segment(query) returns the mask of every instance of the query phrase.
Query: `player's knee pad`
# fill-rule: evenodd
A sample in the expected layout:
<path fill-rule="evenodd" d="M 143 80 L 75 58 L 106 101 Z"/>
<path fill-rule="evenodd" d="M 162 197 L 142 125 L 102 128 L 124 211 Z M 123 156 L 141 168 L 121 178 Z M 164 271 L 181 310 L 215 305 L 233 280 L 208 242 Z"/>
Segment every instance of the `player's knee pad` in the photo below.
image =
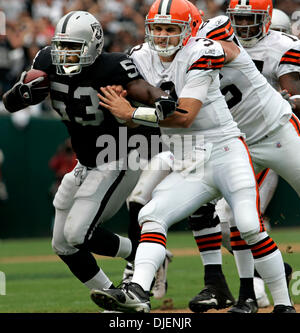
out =
<path fill-rule="evenodd" d="M 77 199 L 73 205 L 68 215 L 64 228 L 64 236 L 69 244 L 72 246 L 77 246 L 83 244 L 88 235 L 92 235 L 92 229 L 98 225 L 98 221 L 96 221 L 99 204 L 93 201 L 81 199 Z"/>
<path fill-rule="evenodd" d="M 243 196 L 242 192 L 240 198 L 236 199 L 232 208 L 233 213 L 234 223 L 240 232 L 241 233 L 245 233 L 252 232 L 252 230 L 260 231 L 260 222 L 259 218 L 260 214 L 259 209 L 257 206 L 256 197 L 256 192 L 254 196 L 250 191 L 248 196 L 245 196 L 246 191 Z"/>
<path fill-rule="evenodd" d="M 78 188 L 75 183 L 75 178 L 73 172 L 69 172 L 71 173 L 66 174 L 63 179 L 60 185 L 54 198 L 53 204 L 56 209 L 60 209 L 62 210 L 69 209 L 72 205 L 74 200 L 74 196 Z"/>
<path fill-rule="evenodd" d="M 240 232 L 241 238 L 250 246 L 257 243 L 258 242 L 263 239 L 267 236 L 267 233 L 259 231 L 259 228 L 255 228 L 257 229 L 250 230 L 247 232 Z"/>
<path fill-rule="evenodd" d="M 188 222 L 190 229 L 194 231 L 199 231 L 208 228 L 212 228 L 217 226 L 220 222 L 219 217 L 216 215 L 215 210 L 215 205 L 211 203 L 207 203 L 198 209 L 194 214 L 189 217 Z"/>
<path fill-rule="evenodd" d="M 55 254 L 60 255 L 71 255 L 77 252 L 78 250 L 78 249 L 70 245 L 66 240 L 63 235 L 57 235 L 53 236 L 51 246 L 52 244 L 52 248 Z"/>

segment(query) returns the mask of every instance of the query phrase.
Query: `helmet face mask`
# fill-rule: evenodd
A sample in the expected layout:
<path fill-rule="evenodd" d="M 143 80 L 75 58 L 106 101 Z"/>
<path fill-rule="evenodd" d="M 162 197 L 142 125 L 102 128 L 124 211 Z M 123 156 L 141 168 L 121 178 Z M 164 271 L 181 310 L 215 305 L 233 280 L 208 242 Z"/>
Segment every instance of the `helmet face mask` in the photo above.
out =
<path fill-rule="evenodd" d="M 145 21 L 145 41 L 148 42 L 149 47 L 157 52 L 160 57 L 168 57 L 172 56 L 187 43 L 188 40 L 191 35 L 192 27 L 192 18 L 189 6 L 185 0 L 157 0 L 152 4 Z M 172 33 L 164 35 L 159 34 L 158 37 L 155 33 L 155 25 L 166 25 L 170 26 L 175 25 L 179 27 L 180 31 L 178 34 Z M 160 38 L 164 40 L 162 47 L 157 42 Z M 173 45 L 176 37 L 178 41 L 177 45 Z"/>
<path fill-rule="evenodd" d="M 166 23 L 163 19 L 162 23 L 160 20 L 155 20 L 155 23 L 146 22 L 146 39 L 151 49 L 155 50 L 160 56 L 165 57 L 169 57 L 173 55 L 178 50 L 182 47 L 186 38 L 190 35 L 191 31 L 188 25 L 181 23 Z M 161 24 L 166 25 L 169 27 L 173 25 L 180 28 L 180 33 L 178 34 L 159 35 L 159 36 L 155 34 L 155 26 L 158 25 L 160 26 Z M 173 45 L 171 40 L 179 39 L 177 45 Z M 160 46 L 159 40 L 163 40 L 164 47 Z"/>
<path fill-rule="evenodd" d="M 96 58 L 101 54 L 104 42 L 102 27 L 95 17 L 87 12 L 79 11 L 77 12 L 72 12 L 61 18 L 56 27 L 55 33 L 51 43 L 51 50 L 52 64 L 56 66 L 56 72 L 60 75 L 72 75 L 79 74 L 83 67 L 93 64 Z"/>
<path fill-rule="evenodd" d="M 239 40 L 244 47 L 252 47 L 261 39 L 268 33 L 269 27 L 271 23 L 272 11 L 272 0 L 251 0 L 247 1 L 247 5 L 245 0 L 245 4 L 239 4 L 244 2 L 243 1 L 235 0 L 231 0 L 227 13 L 229 15 L 233 29 Z"/>

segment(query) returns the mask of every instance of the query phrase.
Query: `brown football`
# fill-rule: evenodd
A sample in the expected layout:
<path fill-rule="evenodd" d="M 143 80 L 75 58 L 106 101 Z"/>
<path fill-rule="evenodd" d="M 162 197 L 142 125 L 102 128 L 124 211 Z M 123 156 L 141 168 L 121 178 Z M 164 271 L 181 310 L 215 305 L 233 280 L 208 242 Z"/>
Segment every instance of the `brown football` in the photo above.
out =
<path fill-rule="evenodd" d="M 45 87 L 49 87 L 50 84 L 47 73 L 46 73 L 43 71 L 35 69 L 30 69 L 27 73 L 24 79 L 24 83 L 28 83 L 39 77 L 44 77 L 44 80 L 39 83 L 36 84 L 35 87 L 41 87 L 39 88 Z"/>

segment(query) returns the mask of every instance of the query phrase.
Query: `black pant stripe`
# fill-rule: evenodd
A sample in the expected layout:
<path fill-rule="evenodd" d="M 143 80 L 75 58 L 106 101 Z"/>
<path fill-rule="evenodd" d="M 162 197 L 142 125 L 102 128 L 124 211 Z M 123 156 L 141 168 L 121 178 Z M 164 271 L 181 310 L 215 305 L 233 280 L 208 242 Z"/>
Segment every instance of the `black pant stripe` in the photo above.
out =
<path fill-rule="evenodd" d="M 85 237 L 85 241 L 87 241 L 92 235 L 92 233 L 102 214 L 109 200 L 119 184 L 120 184 L 124 176 L 125 176 L 126 170 L 122 170 L 116 179 L 110 187 L 104 196 L 102 200 L 98 211 L 89 228 Z"/>

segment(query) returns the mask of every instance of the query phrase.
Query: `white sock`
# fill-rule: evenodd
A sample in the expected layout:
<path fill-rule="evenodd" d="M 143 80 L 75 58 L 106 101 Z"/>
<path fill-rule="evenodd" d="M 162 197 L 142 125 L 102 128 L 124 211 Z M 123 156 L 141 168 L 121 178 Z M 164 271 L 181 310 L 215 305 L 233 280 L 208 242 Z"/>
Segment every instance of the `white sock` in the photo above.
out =
<path fill-rule="evenodd" d="M 282 304 L 285 305 L 291 305 L 285 275 L 285 271 L 281 253 L 278 249 L 270 254 L 266 256 L 254 260 L 256 269 L 268 287 L 273 299 L 274 305 Z"/>
<path fill-rule="evenodd" d="M 112 283 L 108 277 L 106 275 L 100 267 L 100 271 L 91 279 L 84 283 L 84 285 L 88 288 L 92 290 L 93 289 L 101 290 L 102 289 L 108 289 L 112 284 Z"/>
<path fill-rule="evenodd" d="M 245 249 L 247 250 L 239 250 L 233 251 L 236 265 L 238 272 L 240 278 L 253 278 L 254 276 L 254 261 L 251 250 Z"/>
<path fill-rule="evenodd" d="M 134 272 L 132 282 L 139 284 L 145 291 L 149 291 L 154 277 L 156 272 L 165 259 L 166 252 L 165 247 L 159 244 L 153 243 L 148 243 L 144 242 L 139 244 L 136 255 L 134 265 Z"/>
<path fill-rule="evenodd" d="M 204 267 L 206 265 L 222 265 L 222 257 L 221 248 L 220 250 L 208 251 L 201 251 L 200 254 Z"/>

